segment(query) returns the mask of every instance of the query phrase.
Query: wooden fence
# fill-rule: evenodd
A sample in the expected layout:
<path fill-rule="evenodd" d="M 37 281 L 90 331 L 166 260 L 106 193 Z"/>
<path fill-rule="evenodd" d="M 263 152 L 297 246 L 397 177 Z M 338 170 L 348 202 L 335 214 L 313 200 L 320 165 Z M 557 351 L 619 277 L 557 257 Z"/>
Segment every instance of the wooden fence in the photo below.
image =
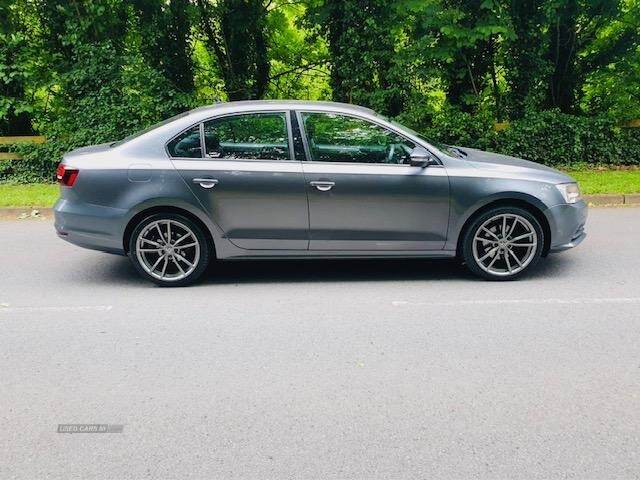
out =
<path fill-rule="evenodd" d="M 46 138 L 43 136 L 7 136 L 3 137 L 0 137 L 0 147 L 5 149 L 11 145 L 22 144 L 41 144 L 46 142 Z M 22 156 L 16 153 L 10 152 L 0 151 L 0 160 L 21 160 Z"/>

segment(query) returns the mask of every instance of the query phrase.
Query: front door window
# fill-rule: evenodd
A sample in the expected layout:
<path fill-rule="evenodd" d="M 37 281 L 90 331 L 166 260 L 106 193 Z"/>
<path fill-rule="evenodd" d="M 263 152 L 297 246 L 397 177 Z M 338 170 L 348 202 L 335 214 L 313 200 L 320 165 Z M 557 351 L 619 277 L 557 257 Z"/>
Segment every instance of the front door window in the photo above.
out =
<path fill-rule="evenodd" d="M 397 134 L 377 124 L 355 117 L 330 113 L 304 112 L 302 117 L 312 160 L 322 162 L 337 162 L 387 164 L 408 164 L 410 160 L 410 153 L 416 145 Z"/>

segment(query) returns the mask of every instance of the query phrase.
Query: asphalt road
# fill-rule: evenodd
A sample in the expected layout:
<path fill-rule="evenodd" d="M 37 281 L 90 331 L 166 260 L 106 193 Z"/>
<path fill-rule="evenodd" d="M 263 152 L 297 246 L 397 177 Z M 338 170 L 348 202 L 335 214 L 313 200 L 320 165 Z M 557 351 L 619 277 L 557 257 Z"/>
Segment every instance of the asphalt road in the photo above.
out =
<path fill-rule="evenodd" d="M 139 279 L 127 259 L 73 247 L 56 238 L 50 221 L 0 221 L 0 479 L 176 478 L 322 479 L 461 478 L 640 478 L 640 209 L 592 209 L 586 241 L 576 250 L 548 257 L 530 278 L 508 284 L 479 281 L 451 261 L 345 261 L 229 263 L 217 266 L 200 285 L 184 289 L 160 289 Z M 122 433 L 57 434 L 57 424 L 123 424 Z"/>

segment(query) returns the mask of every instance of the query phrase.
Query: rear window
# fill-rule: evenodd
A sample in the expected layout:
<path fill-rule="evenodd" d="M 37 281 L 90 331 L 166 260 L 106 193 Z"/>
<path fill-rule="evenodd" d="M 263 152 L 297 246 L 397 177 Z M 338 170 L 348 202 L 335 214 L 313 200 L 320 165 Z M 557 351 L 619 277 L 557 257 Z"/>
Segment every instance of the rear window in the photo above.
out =
<path fill-rule="evenodd" d="M 184 158 L 202 158 L 202 151 L 200 137 L 200 129 L 198 124 L 178 136 L 167 145 L 168 152 L 171 157 Z"/>

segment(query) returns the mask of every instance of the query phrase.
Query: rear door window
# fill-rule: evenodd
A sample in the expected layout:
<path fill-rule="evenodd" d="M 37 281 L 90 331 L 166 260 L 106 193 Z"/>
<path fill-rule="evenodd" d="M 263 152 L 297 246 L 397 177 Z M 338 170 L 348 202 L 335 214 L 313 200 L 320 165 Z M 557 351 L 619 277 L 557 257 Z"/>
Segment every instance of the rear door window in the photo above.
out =
<path fill-rule="evenodd" d="M 205 157 L 216 159 L 244 159 L 267 160 L 291 160 L 288 133 L 285 112 L 269 112 L 267 113 L 253 113 L 222 117 L 204 122 Z"/>

